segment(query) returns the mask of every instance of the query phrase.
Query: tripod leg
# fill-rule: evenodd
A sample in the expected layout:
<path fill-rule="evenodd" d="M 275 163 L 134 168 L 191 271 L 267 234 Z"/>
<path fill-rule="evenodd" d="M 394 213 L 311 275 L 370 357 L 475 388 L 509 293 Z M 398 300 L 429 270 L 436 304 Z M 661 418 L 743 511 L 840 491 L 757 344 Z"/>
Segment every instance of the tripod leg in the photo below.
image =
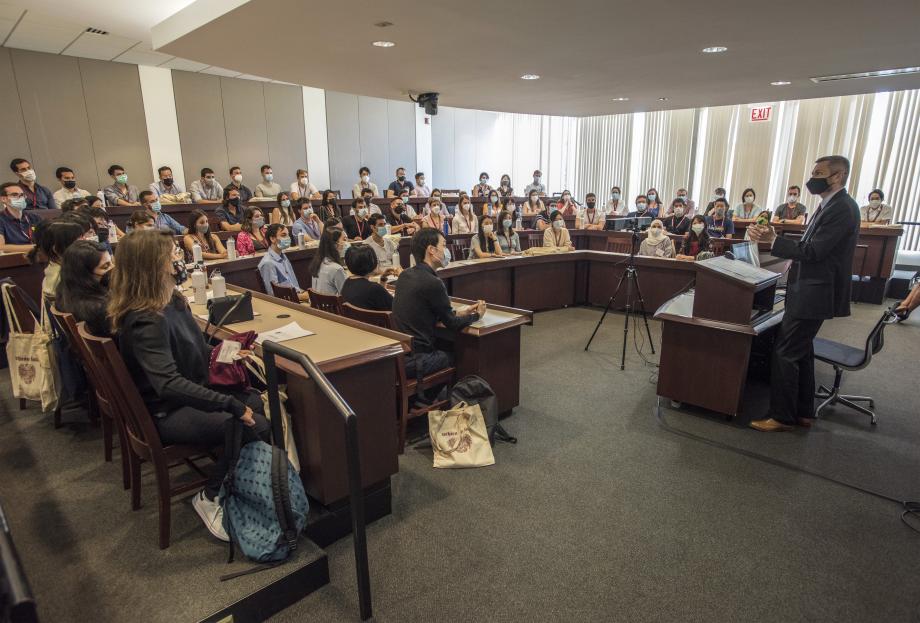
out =
<path fill-rule="evenodd" d="M 632 279 L 630 270 L 628 267 L 623 278 L 626 278 L 626 301 L 624 319 L 624 332 L 621 355 L 621 370 L 625 370 L 625 357 L 629 323 L 629 318 L 631 313 Z"/>
<path fill-rule="evenodd" d="M 614 300 L 619 292 L 625 277 L 625 272 L 624 275 L 620 280 L 614 293 L 607 302 L 605 309 L 590 338 L 586 345 L 584 351 L 588 350 L 595 336 L 604 320 L 610 309 Z"/>
<path fill-rule="evenodd" d="M 654 344 L 653 344 L 647 317 L 647 313 L 644 304 L 644 300 L 641 291 L 639 280 L 638 271 L 635 274 L 635 285 L 637 294 L 638 306 L 644 322 L 652 354 L 655 354 Z"/>

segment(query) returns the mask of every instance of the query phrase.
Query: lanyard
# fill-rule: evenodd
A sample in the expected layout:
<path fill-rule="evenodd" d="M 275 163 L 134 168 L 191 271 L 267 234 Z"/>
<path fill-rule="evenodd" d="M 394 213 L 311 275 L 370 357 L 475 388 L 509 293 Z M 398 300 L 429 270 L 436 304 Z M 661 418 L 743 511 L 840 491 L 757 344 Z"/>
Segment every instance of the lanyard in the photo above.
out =
<path fill-rule="evenodd" d="M 558 232 L 558 233 L 554 231 L 553 236 L 554 234 L 555 243 L 557 247 L 562 245 L 561 244 L 561 231 Z"/>
<path fill-rule="evenodd" d="M 870 207 L 867 211 L 867 220 L 871 222 L 875 222 L 879 217 L 881 213 L 882 207 L 883 206 L 879 206 L 879 209 L 875 210 L 875 214 L 876 215 L 872 216 L 874 209 Z"/>
<path fill-rule="evenodd" d="M 594 224 L 594 220 L 596 217 L 596 210 L 592 211 L 590 211 L 586 209 L 586 216 L 588 219 L 589 224 Z"/>
<path fill-rule="evenodd" d="M 356 218 L 355 220 L 357 229 L 359 234 L 359 237 L 364 238 L 363 234 L 364 230 L 364 222 Z"/>

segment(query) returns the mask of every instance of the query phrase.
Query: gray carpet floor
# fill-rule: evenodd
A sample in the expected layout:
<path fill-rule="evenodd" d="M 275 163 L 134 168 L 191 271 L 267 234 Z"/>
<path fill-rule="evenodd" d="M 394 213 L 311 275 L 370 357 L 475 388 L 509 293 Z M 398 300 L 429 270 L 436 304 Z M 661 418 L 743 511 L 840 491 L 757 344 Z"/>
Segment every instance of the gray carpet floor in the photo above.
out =
<path fill-rule="evenodd" d="M 898 505 L 706 443 L 710 440 L 793 464 L 898 498 L 920 500 L 920 428 L 916 396 L 920 318 L 886 328 L 886 346 L 868 369 L 845 377 L 846 391 L 876 396 L 879 426 L 870 428 L 867 417 L 842 409 L 829 412 L 810 432 L 763 434 L 744 427 L 747 417 L 761 415 L 767 388 L 753 385 L 746 402 L 746 417 L 734 422 L 690 410 L 663 409 L 664 426 L 655 416 L 655 370 L 629 346 L 626 372 L 618 370 L 622 316 L 610 316 L 589 353 L 582 350 L 601 310 L 580 308 L 542 313 L 523 331 L 521 405 L 504 423 L 520 443 L 496 446 L 496 466 L 468 471 L 434 470 L 428 448 L 407 449 L 393 483 L 393 514 L 368 527 L 375 615 L 377 621 L 920 621 L 920 536 L 900 522 Z M 227 552 L 208 538 L 187 501 L 173 504 L 174 545 L 164 553 L 156 548 L 156 512 L 150 484 L 142 511 L 131 513 L 116 465 L 103 465 L 99 430 L 80 425 L 53 430 L 49 417 L 15 407 L 4 372 L 0 438 L 0 493 L 45 621 L 167 621 L 157 610 L 164 600 L 178 601 L 187 615 L 173 620 L 196 620 L 196 596 L 213 585 L 213 567 Z M 277 622 L 358 620 L 351 538 L 329 547 L 331 584 L 274 617 Z M 880 306 L 855 305 L 853 317 L 826 323 L 821 335 L 859 345 L 880 313 Z M 818 382 L 833 380 L 829 367 L 818 364 Z M 660 328 L 652 322 L 653 340 L 659 344 Z"/>

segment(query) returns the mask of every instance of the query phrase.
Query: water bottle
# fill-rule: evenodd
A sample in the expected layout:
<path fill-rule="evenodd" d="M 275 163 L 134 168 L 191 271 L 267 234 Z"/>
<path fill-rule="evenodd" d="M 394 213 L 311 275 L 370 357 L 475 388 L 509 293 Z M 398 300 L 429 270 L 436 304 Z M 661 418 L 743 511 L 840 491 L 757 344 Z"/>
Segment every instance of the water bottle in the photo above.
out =
<path fill-rule="evenodd" d="M 237 256 L 235 239 L 232 236 L 227 239 L 227 245 L 228 259 L 233 260 L 237 259 Z"/>
<path fill-rule="evenodd" d="M 305 248 L 305 234 L 302 230 L 297 233 L 297 239 L 298 247 L 302 249 Z"/>
<path fill-rule="evenodd" d="M 110 218 L 108 221 L 109 240 L 113 242 L 117 241 L 118 230 L 116 226 Z"/>
<path fill-rule="evenodd" d="M 212 296 L 215 298 L 220 298 L 226 296 L 226 283 L 225 279 L 221 274 L 219 270 L 215 270 L 212 274 L 211 278 Z"/>
<path fill-rule="evenodd" d="M 392 254 L 391 261 L 393 267 L 396 268 L 400 268 L 401 266 L 401 259 L 399 254 L 398 251 L 397 251 Z"/>
<path fill-rule="evenodd" d="M 202 249 L 197 239 L 193 244 L 192 251 L 193 259 L 193 263 L 199 265 L 203 263 Z"/>
<path fill-rule="evenodd" d="M 101 201 L 103 206 L 106 206 L 106 203 L 105 194 L 103 190 L 99 190 L 96 195 L 100 200 Z"/>
<path fill-rule="evenodd" d="M 416 263 L 414 255 L 410 254 L 410 258 L 409 263 L 410 263 L 410 267 L 412 267 L 416 266 Z"/>
<path fill-rule="evenodd" d="M 522 218 L 519 214 L 516 220 L 515 225 L 515 229 L 517 230 L 521 230 L 522 228 Z"/>
<path fill-rule="evenodd" d="M 191 278 L 194 295 L 194 303 L 200 305 L 205 305 L 207 302 L 207 277 L 205 273 L 198 268 L 196 268 L 192 273 Z"/>

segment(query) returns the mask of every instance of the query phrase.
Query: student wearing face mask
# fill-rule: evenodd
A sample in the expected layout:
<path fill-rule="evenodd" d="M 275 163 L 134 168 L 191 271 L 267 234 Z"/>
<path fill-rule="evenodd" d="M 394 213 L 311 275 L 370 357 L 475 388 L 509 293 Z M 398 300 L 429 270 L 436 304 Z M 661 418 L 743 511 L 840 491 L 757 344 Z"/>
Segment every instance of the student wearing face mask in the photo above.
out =
<path fill-rule="evenodd" d="M 606 215 L 604 208 L 597 207 L 597 202 L 595 193 L 588 193 L 585 197 L 585 206 L 577 212 L 575 229 L 596 230 L 601 230 L 605 227 Z"/>
<path fill-rule="evenodd" d="M 869 203 L 860 208 L 861 220 L 863 225 L 885 225 L 893 223 L 894 210 L 891 206 L 884 204 L 884 192 L 880 189 L 874 189 L 868 196 Z"/>
<path fill-rule="evenodd" d="M 193 248 L 196 241 L 201 249 L 203 260 L 227 259 L 228 254 L 223 244 L 216 234 L 211 233 L 208 216 L 204 211 L 197 209 L 191 212 L 188 222 L 188 233 L 183 238 L 183 245 L 185 249 L 187 258 L 194 258 Z M 239 255 L 243 256 L 249 254 L 240 251 Z M 237 242 L 239 249 L 239 238 Z"/>
<path fill-rule="evenodd" d="M 276 197 L 282 190 L 281 185 L 274 181 L 273 169 L 269 164 L 263 164 L 260 169 L 260 173 L 262 177 L 262 181 L 256 186 L 254 196 L 262 198 Z"/>
<path fill-rule="evenodd" d="M 137 187 L 132 185 L 128 185 L 128 176 L 123 166 L 116 164 L 112 164 L 108 169 L 108 173 L 113 179 L 113 183 L 103 189 L 106 205 L 111 207 L 118 206 L 132 206 L 139 205 L 140 198 Z"/>
<path fill-rule="evenodd" d="M 111 327 L 108 320 L 107 311 L 109 280 L 113 263 L 110 253 L 99 244 L 88 241 L 76 241 L 64 252 L 61 262 L 60 276 L 55 295 L 55 306 L 59 311 L 72 314 L 77 322 L 85 322 L 90 333 L 100 337 L 105 337 L 111 335 Z"/>
<path fill-rule="evenodd" d="M 561 212 L 563 216 L 575 216 L 577 213 L 579 208 L 568 190 L 564 190 L 560 198 L 555 207 L 555 210 Z"/>
<path fill-rule="evenodd" d="M 502 199 L 513 197 L 514 193 L 511 183 L 510 176 L 505 174 L 500 177 L 500 184 L 497 190 L 499 194 Z"/>
<path fill-rule="evenodd" d="M 610 197 L 606 204 L 606 214 L 612 217 L 621 217 L 626 216 L 629 212 L 628 202 L 622 199 L 622 192 L 619 186 L 613 186 L 610 193 Z"/>
<path fill-rule="evenodd" d="M 648 202 L 648 216 L 655 218 L 659 217 L 659 213 L 663 213 L 663 206 L 661 203 L 660 195 L 655 188 L 651 188 L 647 191 L 646 195 Z"/>
<path fill-rule="evenodd" d="M 497 221 L 497 234 L 498 240 L 502 253 L 507 254 L 512 254 L 521 253 L 520 239 L 518 233 L 514 231 L 513 226 L 513 212 L 507 210 L 502 213 L 500 220 Z"/>
<path fill-rule="evenodd" d="M 85 233 L 92 233 L 93 229 L 86 230 L 85 226 L 70 218 L 70 214 L 53 219 L 41 221 L 34 230 L 35 250 L 28 255 L 31 260 L 46 259 L 47 263 L 45 267 L 41 290 L 43 303 L 49 306 L 54 303 L 54 299 L 60 276 L 61 262 L 64 252 L 75 242 L 82 239 Z"/>
<path fill-rule="evenodd" d="M 690 223 L 690 219 L 687 215 L 687 209 L 684 203 L 680 198 L 676 198 L 672 202 L 669 216 L 661 220 L 666 231 L 673 234 L 684 235 L 689 229 Z"/>
<path fill-rule="evenodd" d="M 481 214 L 479 215 L 497 216 L 503 207 L 500 201 L 499 196 L 497 191 L 493 190 L 486 195 L 488 200 L 481 207 Z"/>
<path fill-rule="evenodd" d="M 234 187 L 230 187 L 229 189 L 224 191 L 224 196 L 222 204 L 215 212 L 215 216 L 219 218 L 221 231 L 228 231 L 237 232 L 241 230 L 244 204 L 241 199 L 240 190 Z"/>
<path fill-rule="evenodd" d="M 389 184 L 386 197 L 391 198 L 397 196 L 403 191 L 407 191 L 411 194 L 414 189 L 413 183 L 406 178 L 406 173 L 404 167 L 400 167 L 395 171 L 396 179 Z"/>
<path fill-rule="evenodd" d="M 471 192 L 472 197 L 488 197 L 493 190 L 489 183 L 489 177 L 486 172 L 482 172 L 479 177 L 479 184 L 474 186 Z"/>
<path fill-rule="evenodd" d="M 145 190 L 140 193 L 139 198 L 141 208 L 145 210 L 154 220 L 156 228 L 171 232 L 177 235 L 184 235 L 187 231 L 185 227 L 181 225 L 172 217 L 168 214 L 162 211 L 162 207 L 154 192 L 149 190 Z"/>
<path fill-rule="evenodd" d="M 292 243 L 288 228 L 280 224 L 271 224 L 266 228 L 265 237 L 269 246 L 267 251 L 258 264 L 258 268 L 266 292 L 271 293 L 271 282 L 294 287 L 300 301 L 304 302 L 309 300 L 308 292 L 302 290 L 291 263 L 283 251 L 291 247 Z"/>
<path fill-rule="evenodd" d="M 772 222 L 777 223 L 804 223 L 805 215 L 807 211 L 806 206 L 799 202 L 801 191 L 800 186 L 794 185 L 787 188 L 787 193 L 786 202 L 777 207 L 774 212 L 772 218 Z"/>
<path fill-rule="evenodd" d="M 352 203 L 352 208 L 354 215 L 349 215 L 343 219 L 343 228 L 349 239 L 354 240 L 363 240 L 369 237 L 372 233 L 371 228 L 368 222 L 369 211 L 362 198 L 355 198 Z"/>
<path fill-rule="evenodd" d="M 191 200 L 191 196 L 182 189 L 181 185 L 176 182 L 172 171 L 169 166 L 161 166 L 158 170 L 158 181 L 150 185 L 150 190 L 156 193 L 159 200 L 163 203 L 185 203 Z"/>
<path fill-rule="evenodd" d="M 467 197 L 463 197 L 458 204 L 458 207 L 452 219 L 452 231 L 456 234 L 474 234 L 479 232 L 479 223 L 477 218 L 473 211 L 471 200 Z"/>
<path fill-rule="evenodd" d="M 350 274 L 345 281 L 342 287 L 341 295 L 345 302 L 360 308 L 375 311 L 391 311 L 393 303 L 393 298 L 386 288 L 379 283 L 371 282 L 368 277 L 380 271 L 379 256 L 368 244 L 354 245 L 345 252 L 345 262 Z M 382 219 L 382 215 L 375 215 Z"/>
<path fill-rule="evenodd" d="M 136 230 L 156 229 L 155 218 L 145 210 L 135 210 L 130 216 L 126 225 L 127 233 Z"/>
<path fill-rule="evenodd" d="M 346 279 L 346 275 L 342 262 L 342 258 L 347 248 L 347 240 L 344 233 L 336 229 L 327 228 L 321 237 L 318 249 L 311 262 L 309 271 L 312 278 L 312 289 L 321 294 L 332 295 L 339 295 Z"/>
<path fill-rule="evenodd" d="M 238 255 L 243 256 L 254 255 L 256 252 L 266 250 L 268 246 L 267 240 L 264 235 L 264 229 L 266 224 L 263 211 L 256 207 L 249 207 L 245 210 L 240 232 L 236 238 L 236 246 Z"/>
<path fill-rule="evenodd" d="M 714 207 L 711 213 L 705 217 L 708 235 L 713 238 L 732 238 L 735 231 L 733 220 L 726 199 L 717 199 L 714 203 Z"/>
<path fill-rule="evenodd" d="M 364 200 L 365 205 L 368 209 L 370 215 L 377 214 L 382 214 L 380 207 L 373 202 L 373 195 L 372 191 L 366 189 L 362 191 L 361 196 Z M 353 215 L 353 210 L 351 207 L 348 214 Z"/>
<path fill-rule="evenodd" d="M 422 171 L 415 174 L 415 186 L 410 195 L 413 197 L 427 198 L 431 196 L 432 192 L 430 188 L 426 184 L 425 174 Z"/>
<path fill-rule="evenodd" d="M 291 200 L 302 199 L 320 199 L 321 195 L 318 189 L 310 182 L 308 172 L 303 169 L 298 169 L 295 176 L 295 180 L 290 186 L 289 191 Z"/>
<path fill-rule="evenodd" d="M 704 252 L 709 252 L 711 248 L 710 238 L 706 228 L 706 217 L 698 214 L 692 218 L 689 231 L 685 234 L 677 259 L 694 261 L 699 253 Z"/>
<path fill-rule="evenodd" d="M 762 212 L 762 208 L 755 203 L 756 194 L 753 188 L 746 188 L 742 194 L 742 203 L 735 207 L 731 215 L 732 220 L 739 221 L 749 221 L 753 219 Z"/>
<path fill-rule="evenodd" d="M 527 197 L 533 191 L 540 195 L 546 195 L 546 190 L 545 186 L 542 182 L 542 172 L 538 170 L 533 171 L 533 181 L 525 187 L 523 192 Z"/>
<path fill-rule="evenodd" d="M 16 182 L 8 182 L 0 185 L 0 252 L 9 253 L 26 253 L 32 250 L 34 237 L 33 229 L 41 220 L 33 211 L 26 211 L 26 202 L 23 191 Z"/>
<path fill-rule="evenodd" d="M 199 179 L 192 182 L 189 191 L 191 195 L 191 199 L 193 203 L 221 203 L 223 195 L 223 188 L 217 180 L 213 170 L 206 167 L 201 169 Z"/>
<path fill-rule="evenodd" d="M 377 264 L 380 271 L 386 271 L 394 274 L 398 274 L 401 268 L 398 264 L 394 265 L 393 260 L 393 256 L 398 250 L 398 245 L 390 238 L 385 217 L 379 214 L 375 214 L 370 216 L 368 220 L 373 234 L 365 240 L 365 244 L 375 252 L 377 259 Z"/>
<path fill-rule="evenodd" d="M 544 230 L 543 247 L 549 247 L 564 248 L 568 250 L 574 250 L 568 229 L 566 228 L 562 213 L 555 209 L 550 216 L 550 220 L 551 226 Z"/>
<path fill-rule="evenodd" d="M 537 215 L 546 211 L 546 206 L 535 189 L 528 192 L 528 199 L 522 206 L 522 211 L 524 215 Z"/>
<path fill-rule="evenodd" d="M 55 209 L 58 207 L 51 191 L 47 188 L 36 182 L 36 173 L 29 161 L 21 158 L 14 158 L 10 164 L 10 169 L 16 174 L 19 179 L 19 185 L 24 195 L 27 209 Z"/>
<path fill-rule="evenodd" d="M 253 196 L 252 192 L 248 187 L 243 184 L 243 177 L 241 168 L 238 166 L 232 166 L 229 170 L 229 174 L 231 179 L 230 183 L 224 188 L 224 197 L 229 190 L 237 190 L 240 201 L 240 207 L 244 206 L 250 201 Z"/>
<path fill-rule="evenodd" d="M 451 231 L 450 224 L 451 220 L 445 216 L 446 209 L 443 206 L 438 198 L 432 197 L 429 206 L 428 213 L 422 218 L 421 227 L 432 227 L 439 230 L 445 235 L 449 235 Z"/>
<path fill-rule="evenodd" d="M 385 217 L 390 227 L 391 234 L 412 235 L 418 228 L 406 212 L 405 204 L 402 198 L 398 197 L 391 202 L 389 213 Z"/>
<path fill-rule="evenodd" d="M 690 199 L 686 188 L 679 188 L 676 193 L 676 199 L 680 199 L 684 202 L 685 208 L 684 215 L 689 218 L 695 213 L 696 205 L 694 201 Z"/>
<path fill-rule="evenodd" d="M 297 218 L 292 207 L 292 200 L 289 194 L 283 191 L 276 196 L 277 207 L 273 208 L 270 217 L 270 222 L 283 224 L 288 227 L 291 227 Z"/>
<path fill-rule="evenodd" d="M 648 229 L 647 236 L 639 245 L 638 255 L 644 256 L 664 258 L 674 258 L 676 255 L 675 248 L 672 240 L 666 235 L 663 223 L 660 219 L 654 219 Z"/>
<path fill-rule="evenodd" d="M 627 214 L 627 218 L 634 218 L 650 216 L 648 208 L 648 198 L 644 195 L 638 195 L 635 200 L 635 209 Z"/>
<path fill-rule="evenodd" d="M 412 352 L 406 362 L 406 373 L 411 378 L 418 378 L 452 365 L 452 354 L 437 349 L 436 333 L 438 322 L 449 331 L 458 331 L 478 320 L 487 311 L 484 300 L 454 311 L 445 285 L 435 272 L 448 264 L 445 238 L 438 230 L 424 227 L 412 236 L 411 249 L 416 265 L 403 271 L 397 281 L 393 307 L 393 314 L 399 330 L 412 336 Z"/>
<path fill-rule="evenodd" d="M 484 215 L 479 218 L 479 232 L 471 238 L 470 259 L 480 259 L 492 257 L 501 257 L 503 254 L 500 246 L 492 217 Z"/>
<path fill-rule="evenodd" d="M 380 195 L 377 185 L 370 180 L 370 169 L 363 165 L 359 170 L 359 178 L 357 183 L 353 186 L 352 193 L 353 198 L 361 197 L 362 190 L 368 189 L 372 191 L 374 197 L 379 197 Z"/>
<path fill-rule="evenodd" d="M 337 198 L 335 192 L 331 190 L 326 190 L 322 192 L 322 197 L 320 206 L 316 210 L 318 215 L 323 222 L 330 218 L 338 218 L 340 215 L 337 203 Z M 361 196 L 359 192 L 356 196 L 357 197 Z"/>
<path fill-rule="evenodd" d="M 714 191 L 710 201 L 707 205 L 705 215 L 709 215 L 709 213 L 713 210 L 714 206 L 716 200 L 721 199 L 725 199 L 727 195 L 726 190 L 721 187 L 717 187 Z"/>
<path fill-rule="evenodd" d="M 302 232 L 306 241 L 319 240 L 324 228 L 323 221 L 316 215 L 309 199 L 306 200 L 300 199 L 295 202 L 295 206 L 299 211 L 299 217 L 294 223 L 291 228 L 291 235 L 295 240 L 299 239 L 299 236 Z"/>
<path fill-rule="evenodd" d="M 109 216 L 101 207 L 91 207 L 84 203 L 78 207 L 75 211 L 88 217 L 99 241 L 104 246 L 112 253 L 112 244 L 117 242 L 121 237 L 125 235 L 123 231 L 116 226 L 114 227 L 115 233 L 114 237 L 110 236 L 109 221 Z"/>
<path fill-rule="evenodd" d="M 59 181 L 61 186 L 53 195 L 54 200 L 58 206 L 63 210 L 63 203 L 68 200 L 79 199 L 90 196 L 89 192 L 78 187 L 74 171 L 67 167 L 58 167 L 56 171 L 56 176 Z"/>

